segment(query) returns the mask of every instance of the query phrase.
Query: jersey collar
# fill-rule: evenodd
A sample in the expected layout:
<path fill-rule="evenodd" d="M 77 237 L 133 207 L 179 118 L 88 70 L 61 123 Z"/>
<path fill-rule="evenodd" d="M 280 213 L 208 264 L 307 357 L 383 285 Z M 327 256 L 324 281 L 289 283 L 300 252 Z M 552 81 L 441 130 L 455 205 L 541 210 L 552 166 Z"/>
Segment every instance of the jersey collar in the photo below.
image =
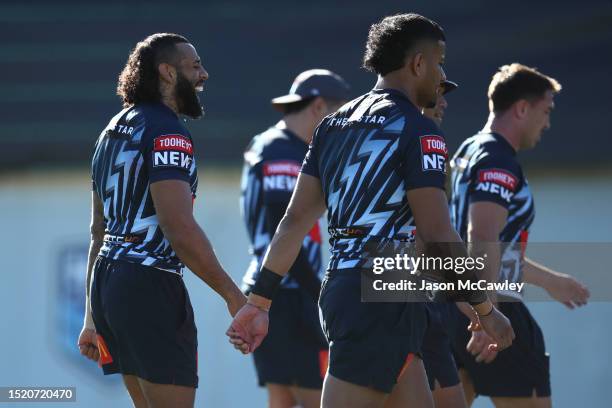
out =
<path fill-rule="evenodd" d="M 491 135 L 501 144 L 505 146 L 511 152 L 513 156 L 515 156 L 517 152 L 507 139 L 500 134 L 495 132 L 490 132 Z"/>

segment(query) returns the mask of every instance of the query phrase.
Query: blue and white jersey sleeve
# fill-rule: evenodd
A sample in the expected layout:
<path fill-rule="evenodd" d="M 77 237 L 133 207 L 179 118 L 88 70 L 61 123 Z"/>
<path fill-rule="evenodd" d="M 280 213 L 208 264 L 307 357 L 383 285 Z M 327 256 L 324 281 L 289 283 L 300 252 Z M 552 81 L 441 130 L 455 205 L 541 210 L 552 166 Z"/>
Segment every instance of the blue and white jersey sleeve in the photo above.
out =
<path fill-rule="evenodd" d="M 445 188 L 446 170 L 446 163 L 448 156 L 448 152 L 444 136 L 434 123 L 424 118 L 422 125 L 418 126 L 407 135 L 407 141 L 403 156 L 405 160 L 402 167 L 402 176 L 405 182 L 406 190 L 410 190 L 418 188 L 427 187 Z"/>
<path fill-rule="evenodd" d="M 143 155 L 149 175 L 149 181 L 152 183 L 163 180 L 181 180 L 190 183 L 192 166 L 194 161 L 193 148 L 193 142 L 190 135 L 183 128 L 170 126 L 168 127 L 155 127 L 147 130 L 143 140 Z"/>
<path fill-rule="evenodd" d="M 510 207 L 513 197 L 522 185 L 522 179 L 521 170 L 518 164 L 511 158 L 499 155 L 492 155 L 482 160 L 471 173 L 469 196 L 470 203 L 483 201 L 496 203 L 507 209 Z"/>
<path fill-rule="evenodd" d="M 319 151 L 318 153 L 320 142 L 319 144 L 319 136 L 321 125 L 319 125 L 316 129 L 314 133 L 313 138 L 310 144 L 302 165 L 301 172 L 320 179 L 319 168 Z"/>

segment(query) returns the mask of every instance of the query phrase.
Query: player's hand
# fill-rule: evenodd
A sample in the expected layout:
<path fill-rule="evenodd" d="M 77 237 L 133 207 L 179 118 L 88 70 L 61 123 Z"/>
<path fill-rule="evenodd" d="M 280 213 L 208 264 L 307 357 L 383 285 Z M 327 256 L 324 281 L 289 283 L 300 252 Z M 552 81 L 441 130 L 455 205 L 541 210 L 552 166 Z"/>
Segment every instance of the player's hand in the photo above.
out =
<path fill-rule="evenodd" d="M 259 346 L 267 334 L 269 321 L 268 312 L 250 304 L 246 303 L 238 312 L 235 317 L 226 333 L 230 341 L 235 347 L 245 354 L 252 352 Z"/>
<path fill-rule="evenodd" d="M 586 286 L 579 282 L 570 275 L 559 273 L 555 277 L 549 286 L 545 288 L 551 297 L 563 304 L 570 309 L 586 305 L 589 297 L 590 297 L 590 291 Z"/>
<path fill-rule="evenodd" d="M 83 327 L 79 336 L 78 341 L 78 346 L 81 354 L 89 359 L 94 361 L 98 361 L 99 357 L 99 351 L 97 345 L 97 337 L 96 332 L 94 329 Z"/>
<path fill-rule="evenodd" d="M 480 325 L 486 334 L 487 334 L 492 338 L 493 342 L 489 347 L 498 352 L 510 346 L 515 337 L 515 335 L 509 320 L 496 308 L 494 306 L 489 315 L 485 316 L 479 316 Z"/>
<path fill-rule="evenodd" d="M 480 362 L 489 363 L 493 361 L 497 356 L 498 352 L 493 345 L 493 340 L 483 331 L 473 331 L 470 339 L 465 349 L 472 354 L 475 358 L 476 362 Z"/>

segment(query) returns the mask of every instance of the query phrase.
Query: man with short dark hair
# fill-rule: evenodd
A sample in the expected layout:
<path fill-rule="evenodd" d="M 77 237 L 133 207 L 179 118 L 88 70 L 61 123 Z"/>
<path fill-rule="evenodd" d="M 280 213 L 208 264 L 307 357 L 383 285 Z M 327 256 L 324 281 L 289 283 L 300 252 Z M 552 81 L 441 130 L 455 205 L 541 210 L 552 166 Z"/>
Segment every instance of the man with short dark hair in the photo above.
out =
<path fill-rule="evenodd" d="M 544 131 L 550 127 L 550 115 L 554 107 L 554 97 L 561 89 L 561 85 L 554 79 L 526 66 L 515 63 L 501 67 L 493 77 L 488 91 L 490 115 L 482 131 L 466 140 L 459 148 L 451 162 L 452 178 L 451 218 L 462 238 L 472 246 L 474 256 L 486 253 L 488 260 L 484 275 L 488 281 L 529 282 L 545 288 L 556 299 L 571 307 L 585 305 L 589 296 L 588 289 L 567 275 L 552 271 L 524 257 L 528 234 L 535 215 L 533 198 L 523 171 L 516 157 L 517 151 L 534 148 Z M 457 321 L 453 341 L 457 362 L 462 368 L 462 380 L 469 405 L 478 394 L 491 397 L 496 407 L 551 407 L 549 357 L 545 350 L 542 332 L 523 302 L 521 292 L 498 291 L 496 295 L 500 309 L 511 321 L 517 337 L 512 346 L 499 354 L 487 346 L 491 343 L 485 333 L 474 332 L 471 337 L 463 328 L 469 322 L 455 309 L 453 321 Z"/>
<path fill-rule="evenodd" d="M 208 76 L 194 47 L 186 38 L 175 34 L 153 34 L 137 44 L 120 76 L 117 90 L 125 108 L 112 119 L 97 140 L 92 163 L 92 218 L 86 293 L 87 299 L 84 326 L 77 342 L 82 354 L 99 362 L 105 374 L 121 373 L 135 407 L 193 407 L 197 382 L 197 337 L 193 311 L 182 277 L 183 268 L 187 266 L 226 301 L 230 314 L 234 315 L 247 299 L 221 267 L 206 236 L 192 216 L 197 184 L 196 164 L 193 154 L 193 141 L 179 116 L 197 119 L 203 114 L 196 91 L 201 91 Z"/>
<path fill-rule="evenodd" d="M 374 90 L 353 100 L 323 120 L 315 132 L 288 208 L 265 255 L 260 273 L 250 294 L 248 302 L 236 316 L 227 333 L 231 343 L 244 352 L 254 351 L 267 333 L 269 307 L 277 288 L 298 254 L 303 238 L 318 218 L 327 210 L 332 255 L 322 287 L 319 303 L 323 327 L 330 345 L 329 369 L 324 381 L 322 407 L 432 407 L 432 401 L 419 353 L 426 321 L 424 304 L 415 302 L 389 303 L 367 303 L 361 301 L 361 274 L 367 272 L 372 257 L 364 247 L 398 243 L 410 236 L 416 223 L 421 241 L 426 242 L 461 242 L 450 222 L 444 189 L 446 149 L 443 136 L 435 124 L 421 114 L 421 109 L 435 103 L 438 86 L 444 79 L 445 36 L 439 25 L 418 14 L 403 14 L 385 18 L 370 28 L 364 60 L 365 67 L 379 75 Z M 511 345 L 513 334 L 507 319 L 494 308 L 483 292 L 474 291 L 469 298 L 480 317 L 480 324 L 496 339 L 499 350 Z M 435 145 L 435 149 L 423 149 L 422 144 Z"/>
<path fill-rule="evenodd" d="M 241 211 L 248 230 L 252 260 L 243 279 L 245 293 L 251 292 L 259 273 L 265 251 L 289 204 L 302 163 L 315 129 L 324 117 L 333 112 L 349 99 L 349 86 L 341 77 L 330 71 L 322 69 L 312 69 L 301 73 L 295 79 L 288 94 L 272 99 L 272 105 L 284 115 L 277 124 L 253 138 L 245 152 L 242 178 Z M 297 257 L 275 296 L 270 312 L 270 331 L 260 347 L 253 353 L 259 384 L 267 388 L 270 407 L 289 408 L 299 405 L 304 408 L 318 407 L 320 403 L 322 383 L 327 367 L 328 346 L 320 326 L 317 305 L 323 270 L 321 263 L 321 234 L 318 220 L 303 241 Z"/>

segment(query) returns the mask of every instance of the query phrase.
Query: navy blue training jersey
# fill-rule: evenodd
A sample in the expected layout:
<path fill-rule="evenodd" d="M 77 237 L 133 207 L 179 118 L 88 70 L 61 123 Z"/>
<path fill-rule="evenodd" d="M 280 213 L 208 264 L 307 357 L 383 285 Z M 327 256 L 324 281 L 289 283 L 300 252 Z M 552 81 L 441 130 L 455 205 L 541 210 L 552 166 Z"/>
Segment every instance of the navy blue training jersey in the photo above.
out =
<path fill-rule="evenodd" d="M 197 173 L 193 153 L 193 143 L 190 134 L 173 111 L 162 103 L 137 105 L 123 110 L 112 119 L 97 140 L 92 163 L 93 188 L 103 203 L 106 234 L 99 256 L 150 266 L 181 274 L 183 265 L 164 236 L 159 224 L 150 191 L 150 184 L 162 180 L 181 180 L 189 183 L 194 200 L 197 186 Z"/>
<path fill-rule="evenodd" d="M 264 254 L 274 234 L 278 222 L 283 216 L 291 198 L 303 160 L 308 149 L 308 145 L 289 130 L 273 127 L 254 137 L 245 151 L 241 187 L 241 198 L 240 203 L 242 215 L 247 228 L 250 244 L 249 252 L 252 256 L 251 262 L 242 281 L 248 286 L 254 284 L 260 269 Z M 302 242 L 302 249 L 306 256 L 309 269 L 308 273 L 313 273 L 320 279 L 322 274 L 321 259 L 321 236 L 318 222 Z M 282 282 L 284 287 L 297 287 L 297 282 L 289 273 Z"/>
<path fill-rule="evenodd" d="M 469 203 L 481 201 L 493 202 L 502 206 L 508 210 L 507 222 L 498 239 L 502 245 L 502 267 L 500 273 L 500 281 L 522 282 L 522 263 L 529 230 L 535 215 L 533 198 L 522 169 L 516 158 L 516 152 L 506 139 L 496 133 L 479 133 L 463 142 L 451 162 L 452 175 L 451 182 L 452 195 L 450 209 L 453 224 L 463 240 L 467 240 L 468 216 Z M 504 294 L 516 297 L 517 293 L 509 292 Z"/>
<path fill-rule="evenodd" d="M 424 187 L 444 188 L 446 169 L 447 150 L 444 137 L 434 122 L 427 118 L 400 91 L 375 89 L 343 106 L 339 111 L 325 118 L 316 131 L 302 168 L 302 172 L 320 179 L 327 207 L 331 249 L 330 270 L 366 267 L 370 259 L 369 246 L 413 240 L 415 229 L 413 217 L 406 196 L 408 190 Z"/>

